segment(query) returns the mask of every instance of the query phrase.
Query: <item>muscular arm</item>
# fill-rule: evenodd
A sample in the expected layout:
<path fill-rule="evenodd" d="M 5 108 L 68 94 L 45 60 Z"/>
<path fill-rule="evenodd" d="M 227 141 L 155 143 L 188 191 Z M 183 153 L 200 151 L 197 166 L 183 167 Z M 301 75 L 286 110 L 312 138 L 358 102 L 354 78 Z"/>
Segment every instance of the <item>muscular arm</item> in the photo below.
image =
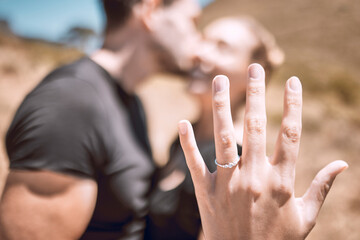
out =
<path fill-rule="evenodd" d="M 96 201 L 97 191 L 97 186 L 95 181 L 87 178 L 80 178 L 48 171 L 37 171 L 11 170 L 8 176 L 0 207 L 0 239 L 6 240 L 9 239 L 78 239 L 84 231 L 92 215 Z"/>

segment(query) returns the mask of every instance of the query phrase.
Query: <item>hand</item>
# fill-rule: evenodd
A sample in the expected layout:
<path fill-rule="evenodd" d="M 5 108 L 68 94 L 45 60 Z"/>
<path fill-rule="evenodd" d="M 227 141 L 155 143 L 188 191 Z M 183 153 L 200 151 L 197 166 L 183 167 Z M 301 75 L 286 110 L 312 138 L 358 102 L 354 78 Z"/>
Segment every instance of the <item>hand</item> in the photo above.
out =
<path fill-rule="evenodd" d="M 197 147 L 192 128 L 188 121 L 180 121 L 179 126 L 179 132 L 181 143 L 194 184 L 204 232 L 206 239 L 254 239 L 258 240 L 267 239 L 304 239 L 315 225 L 316 217 L 337 174 L 347 168 L 347 164 L 342 161 L 336 161 L 329 164 L 318 173 L 306 193 L 301 198 L 296 198 L 294 194 L 295 166 L 298 155 L 301 129 L 302 88 L 299 79 L 295 77 L 290 78 L 286 84 L 284 100 L 284 113 L 280 132 L 277 141 L 274 154 L 270 157 L 266 157 L 266 121 L 265 98 L 265 73 L 262 67 L 256 63 L 248 68 L 249 74 L 247 88 L 243 151 L 239 164 L 232 168 L 226 168 L 218 167 L 216 172 L 210 173 L 206 167 Z M 216 155 L 218 164 L 224 164 L 236 161 L 238 156 L 229 102 L 229 80 L 224 76 L 217 76 L 213 82 L 213 112 Z"/>

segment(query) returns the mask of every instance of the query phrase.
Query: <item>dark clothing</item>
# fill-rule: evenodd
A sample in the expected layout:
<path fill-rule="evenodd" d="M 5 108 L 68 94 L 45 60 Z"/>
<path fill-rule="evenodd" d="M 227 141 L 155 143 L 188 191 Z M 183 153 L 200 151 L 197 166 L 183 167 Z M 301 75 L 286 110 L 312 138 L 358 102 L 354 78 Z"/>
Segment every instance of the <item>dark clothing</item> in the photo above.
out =
<path fill-rule="evenodd" d="M 148 196 L 155 167 L 151 157 L 143 109 L 137 96 L 127 94 L 113 78 L 102 68 L 90 59 L 86 57 L 72 64 L 59 68 L 47 76 L 25 99 L 19 108 L 7 133 L 6 144 L 11 169 L 42 170 L 48 170 L 93 179 L 98 183 L 97 203 L 92 218 L 82 239 L 142 239 L 148 207 Z"/>
<path fill-rule="evenodd" d="M 153 190 L 150 197 L 150 205 L 148 221 L 145 233 L 146 239 L 163 240 L 169 239 L 176 240 L 197 240 L 201 227 L 201 221 L 193 184 L 180 143 L 179 138 L 171 145 L 169 161 L 163 168 L 158 170 Z M 214 172 L 217 167 L 214 161 L 216 157 L 214 140 L 206 142 L 198 142 L 198 148 L 210 172 Z M 182 171 L 185 175 L 184 181 L 174 189 L 167 191 L 163 191 L 157 184 L 175 171 Z M 241 146 L 238 146 L 238 154 L 241 155 L 242 151 Z"/>

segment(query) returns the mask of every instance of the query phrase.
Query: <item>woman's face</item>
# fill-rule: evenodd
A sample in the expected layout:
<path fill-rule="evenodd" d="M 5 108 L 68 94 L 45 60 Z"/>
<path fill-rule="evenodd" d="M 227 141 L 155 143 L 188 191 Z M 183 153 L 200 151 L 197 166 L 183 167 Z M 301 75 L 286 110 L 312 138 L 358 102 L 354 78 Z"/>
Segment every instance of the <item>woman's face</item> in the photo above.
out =
<path fill-rule="evenodd" d="M 258 42 L 254 35 L 246 25 L 234 19 L 228 18 L 213 22 L 205 28 L 204 33 L 205 42 L 198 54 L 198 65 L 193 72 L 188 87 L 190 93 L 204 100 L 203 104 L 211 103 L 211 83 L 213 78 L 217 75 L 222 74 L 229 77 L 231 86 L 230 91 L 232 104 L 241 101 L 245 96 L 247 76 L 247 68 L 251 61 L 251 55 Z"/>

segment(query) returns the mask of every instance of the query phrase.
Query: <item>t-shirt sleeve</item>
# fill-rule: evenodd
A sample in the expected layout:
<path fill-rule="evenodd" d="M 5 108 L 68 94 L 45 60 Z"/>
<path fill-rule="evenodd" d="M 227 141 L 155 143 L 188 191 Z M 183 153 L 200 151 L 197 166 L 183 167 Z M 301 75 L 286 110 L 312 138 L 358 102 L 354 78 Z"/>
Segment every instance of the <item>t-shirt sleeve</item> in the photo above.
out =
<path fill-rule="evenodd" d="M 7 152 L 10 160 L 10 169 L 43 170 L 47 170 L 93 178 L 95 178 L 95 170 L 96 161 L 102 156 L 102 144 L 99 135 L 101 131 L 98 126 L 98 122 L 103 122 L 103 118 L 101 102 L 98 100 L 95 89 L 88 83 L 83 80 L 70 78 L 64 78 L 41 84 L 26 97 L 17 112 L 7 134 L 6 141 Z"/>

